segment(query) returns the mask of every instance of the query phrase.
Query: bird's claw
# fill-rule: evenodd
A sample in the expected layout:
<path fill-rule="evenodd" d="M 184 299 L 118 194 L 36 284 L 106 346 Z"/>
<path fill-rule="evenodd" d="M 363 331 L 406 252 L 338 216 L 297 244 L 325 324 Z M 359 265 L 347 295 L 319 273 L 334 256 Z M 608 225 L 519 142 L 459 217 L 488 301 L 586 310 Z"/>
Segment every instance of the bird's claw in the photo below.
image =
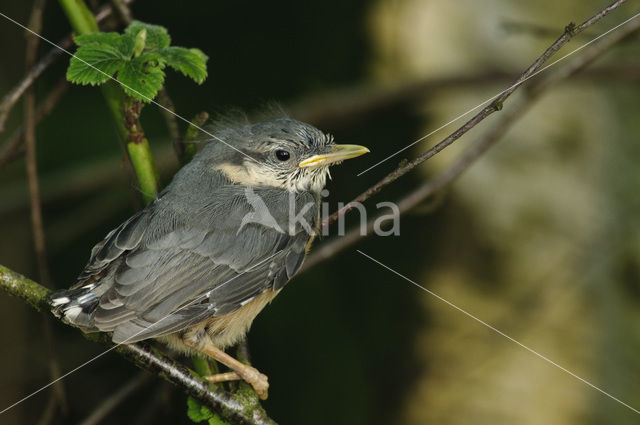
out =
<path fill-rule="evenodd" d="M 261 373 L 256 369 L 247 365 L 247 368 L 243 370 L 237 371 L 237 372 L 242 379 L 250 385 L 251 385 L 258 396 L 262 400 L 267 399 L 268 395 L 268 391 L 269 385 L 267 376 Z"/>

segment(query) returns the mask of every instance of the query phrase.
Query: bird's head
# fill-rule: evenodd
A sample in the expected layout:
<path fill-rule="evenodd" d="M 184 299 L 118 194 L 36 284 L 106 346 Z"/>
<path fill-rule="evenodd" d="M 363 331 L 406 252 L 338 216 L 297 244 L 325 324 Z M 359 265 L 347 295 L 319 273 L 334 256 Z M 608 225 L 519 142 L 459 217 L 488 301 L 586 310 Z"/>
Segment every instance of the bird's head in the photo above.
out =
<path fill-rule="evenodd" d="M 249 186 L 268 186 L 279 187 L 293 191 L 301 191 L 306 190 L 319 193 L 325 185 L 330 166 L 369 152 L 368 148 L 357 145 L 338 145 L 333 142 L 333 137 L 308 124 L 288 118 L 284 118 L 260 123 L 252 124 L 232 129 L 228 128 L 218 133 L 220 139 L 226 142 L 212 141 L 210 152 L 218 156 L 214 167 L 225 173 L 229 179 L 237 183 Z"/>

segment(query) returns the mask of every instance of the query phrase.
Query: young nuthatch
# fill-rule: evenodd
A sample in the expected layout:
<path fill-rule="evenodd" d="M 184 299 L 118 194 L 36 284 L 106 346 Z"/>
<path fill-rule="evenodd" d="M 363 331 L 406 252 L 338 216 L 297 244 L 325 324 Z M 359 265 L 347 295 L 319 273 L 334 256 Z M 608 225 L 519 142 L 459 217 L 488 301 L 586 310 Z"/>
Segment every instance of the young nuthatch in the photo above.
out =
<path fill-rule="evenodd" d="M 268 378 L 255 369 L 240 362 L 222 351 L 244 337 L 256 315 L 275 297 L 301 266 L 318 223 L 321 194 L 331 165 L 369 152 L 367 148 L 355 145 L 336 145 L 330 136 L 307 124 L 290 119 L 278 119 L 273 121 L 220 130 L 216 134 L 217 139 L 205 145 L 189 164 L 183 167 L 155 200 L 111 232 L 93 248 L 90 259 L 75 285 L 51 296 L 52 311 L 64 321 L 88 332 L 110 332 L 114 343 L 129 343 L 155 337 L 183 353 L 205 353 L 235 371 L 221 375 L 219 380 L 242 379 L 251 384 L 261 398 L 267 398 Z"/>

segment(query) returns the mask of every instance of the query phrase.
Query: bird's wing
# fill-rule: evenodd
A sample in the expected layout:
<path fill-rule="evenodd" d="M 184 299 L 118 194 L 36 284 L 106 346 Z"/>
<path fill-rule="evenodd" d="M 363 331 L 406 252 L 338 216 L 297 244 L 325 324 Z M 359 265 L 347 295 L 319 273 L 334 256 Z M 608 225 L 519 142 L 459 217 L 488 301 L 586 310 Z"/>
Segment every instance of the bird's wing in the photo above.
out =
<path fill-rule="evenodd" d="M 304 229 L 286 233 L 255 222 L 243 223 L 243 218 L 253 210 L 243 193 L 236 188 L 227 189 L 231 193 L 219 193 L 218 202 L 189 210 L 192 214 L 185 219 L 180 213 L 154 204 L 137 214 L 108 235 L 92 252 L 92 258 L 80 278 L 86 279 L 98 275 L 93 291 L 100 299 L 93 313 L 93 326 L 102 331 L 112 331 L 114 342 L 132 342 L 176 332 L 212 316 L 233 312 L 266 290 L 272 288 L 279 289 L 288 281 L 302 264 L 309 235 Z M 273 199 L 284 194 L 275 192 L 262 193 L 262 199 L 271 199 L 272 206 L 288 200 L 288 196 L 282 199 Z M 313 223 L 315 212 L 312 208 L 305 218 Z M 275 219 L 279 222 L 284 218 L 276 215 Z M 300 202 L 311 201 L 308 197 Z"/>

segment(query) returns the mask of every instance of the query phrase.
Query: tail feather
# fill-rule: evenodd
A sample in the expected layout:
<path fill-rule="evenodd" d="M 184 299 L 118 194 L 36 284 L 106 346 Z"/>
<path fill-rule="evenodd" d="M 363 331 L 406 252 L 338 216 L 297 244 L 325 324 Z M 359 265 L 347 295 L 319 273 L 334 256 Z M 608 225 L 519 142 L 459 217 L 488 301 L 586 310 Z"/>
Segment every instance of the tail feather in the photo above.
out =
<path fill-rule="evenodd" d="M 99 297 L 92 291 L 96 284 L 90 284 L 81 287 L 67 290 L 63 290 L 56 292 L 50 296 L 50 303 L 53 314 L 64 322 L 76 326 L 89 330 L 97 330 L 94 325 L 93 314 L 99 303 Z"/>

